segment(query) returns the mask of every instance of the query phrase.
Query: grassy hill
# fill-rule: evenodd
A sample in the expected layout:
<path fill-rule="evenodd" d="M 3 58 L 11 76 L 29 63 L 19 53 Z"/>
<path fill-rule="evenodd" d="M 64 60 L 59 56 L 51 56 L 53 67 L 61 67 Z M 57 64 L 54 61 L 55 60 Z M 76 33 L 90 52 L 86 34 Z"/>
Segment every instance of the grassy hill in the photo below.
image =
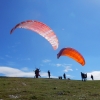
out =
<path fill-rule="evenodd" d="M 71 80 L 49 79 L 45 79 L 39 78 L 41 79 L 27 78 L 13 78 L 1 77 L 0 80 L 0 100 L 100 100 L 100 81 L 89 81 L 83 82 L 79 80 Z"/>

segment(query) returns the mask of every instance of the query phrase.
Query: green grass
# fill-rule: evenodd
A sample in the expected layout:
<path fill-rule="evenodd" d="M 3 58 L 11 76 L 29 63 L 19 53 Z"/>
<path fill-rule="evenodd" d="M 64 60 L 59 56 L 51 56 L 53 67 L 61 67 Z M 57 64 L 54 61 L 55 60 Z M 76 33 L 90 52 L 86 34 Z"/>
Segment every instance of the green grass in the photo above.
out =
<path fill-rule="evenodd" d="M 100 100 L 100 81 L 88 81 L 84 82 L 77 80 L 67 80 L 51 79 L 45 79 L 39 78 L 41 79 L 27 78 L 0 78 L 0 100 Z"/>

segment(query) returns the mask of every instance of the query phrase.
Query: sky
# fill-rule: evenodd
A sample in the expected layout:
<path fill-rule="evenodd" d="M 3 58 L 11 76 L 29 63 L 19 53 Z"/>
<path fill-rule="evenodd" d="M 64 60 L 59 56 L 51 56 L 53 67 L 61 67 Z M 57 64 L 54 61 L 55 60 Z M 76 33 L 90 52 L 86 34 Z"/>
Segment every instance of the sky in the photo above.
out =
<path fill-rule="evenodd" d="M 40 73 L 41 77 L 46 78 L 48 77 L 47 71 L 50 70 L 52 79 L 53 78 L 58 78 L 58 76 L 62 76 L 65 72 L 67 78 L 73 79 L 76 80 L 81 80 L 81 77 L 80 72 L 87 73 L 88 80 L 91 80 L 91 73 L 94 77 L 94 80 L 100 80 L 100 46 L 99 48 L 100 40 L 100 0 L 8 0 L 0 0 L 0 76 L 19 77 L 34 77 L 34 72 L 35 68 L 40 68 L 41 72 Z M 59 45 L 57 50 L 54 50 L 51 45 L 48 41 L 38 34 L 32 31 L 24 29 L 18 28 L 12 33 L 14 34 L 10 34 L 10 30 L 17 24 L 27 20 L 36 20 L 46 24 L 47 25 L 54 31 L 59 41 Z M 85 60 L 86 64 L 83 66 L 74 60 L 66 56 L 63 56 L 58 59 L 57 58 L 57 54 L 61 49 L 66 47 L 71 47 L 75 49 L 81 53 Z"/>

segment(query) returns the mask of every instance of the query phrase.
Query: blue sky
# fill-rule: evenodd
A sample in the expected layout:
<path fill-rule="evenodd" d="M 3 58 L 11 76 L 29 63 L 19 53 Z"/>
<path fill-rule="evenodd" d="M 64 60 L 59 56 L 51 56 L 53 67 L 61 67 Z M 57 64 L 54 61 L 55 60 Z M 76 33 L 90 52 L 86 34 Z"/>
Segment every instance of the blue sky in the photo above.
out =
<path fill-rule="evenodd" d="M 0 54 L 0 75 L 4 76 L 21 77 L 34 77 L 34 73 L 35 67 L 37 67 L 41 69 L 41 73 L 40 73 L 42 77 L 48 77 L 46 72 L 50 69 L 52 77 L 56 78 L 57 77 L 63 75 L 63 73 L 66 73 L 67 78 L 69 78 L 79 80 L 81 79 L 80 75 L 80 71 L 81 72 L 87 73 L 89 81 L 90 79 L 90 75 L 93 74 L 95 80 L 99 80 L 100 78 L 100 49 L 99 45 L 100 41 L 100 1 L 98 0 L 44 0 L 8 0 L 10 1 L 4 0 L 0 0 Z M 21 22 L 27 20 L 37 20 L 44 23 L 50 27 L 55 33 L 57 35 L 59 42 L 59 46 L 57 50 L 54 50 L 48 41 L 36 33 L 29 30 L 23 29 L 19 29 L 17 28 L 10 36 L 10 30 L 17 24 Z M 77 50 L 82 54 L 85 59 L 86 63 L 84 67 L 72 59 L 68 57 L 61 56 L 58 60 L 56 54 L 64 47 L 71 47 Z"/>

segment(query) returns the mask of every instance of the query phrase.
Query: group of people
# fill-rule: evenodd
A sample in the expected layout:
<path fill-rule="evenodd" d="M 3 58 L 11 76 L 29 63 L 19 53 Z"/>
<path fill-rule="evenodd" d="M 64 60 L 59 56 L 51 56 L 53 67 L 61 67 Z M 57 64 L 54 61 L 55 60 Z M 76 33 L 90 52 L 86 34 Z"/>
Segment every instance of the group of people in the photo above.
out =
<path fill-rule="evenodd" d="M 40 73 L 40 69 L 36 68 L 35 73 L 35 78 L 38 78 L 40 76 L 41 78 Z M 82 81 L 86 81 L 87 77 L 87 74 L 81 72 L 81 75 Z M 51 75 L 49 69 L 48 72 L 47 71 L 48 74 L 49 79 Z M 64 72 L 63 77 L 65 80 L 66 78 L 66 74 Z M 93 75 L 91 75 L 91 79 L 94 80 Z M 61 77 L 58 79 L 62 79 L 62 75 Z"/>
<path fill-rule="evenodd" d="M 63 79 L 61 78 L 66 79 L 66 74 L 64 72 L 63 77 L 61 76 L 57 77 L 60 79 Z"/>
<path fill-rule="evenodd" d="M 40 69 L 38 68 L 36 68 L 35 72 L 34 70 L 35 74 L 35 78 L 41 77 L 40 74 Z M 51 74 L 50 76 L 50 71 L 48 69 L 48 76 L 50 79 Z"/>
<path fill-rule="evenodd" d="M 82 81 L 86 81 L 87 77 L 87 74 L 81 72 L 81 75 Z M 91 75 L 91 79 L 94 80 L 93 75 Z"/>
<path fill-rule="evenodd" d="M 40 69 L 38 68 L 36 68 L 34 72 L 35 72 L 35 78 L 41 77 L 40 74 Z M 49 79 L 51 75 L 49 69 L 47 73 L 48 73 L 48 77 Z M 66 78 L 66 74 L 64 72 L 63 77 L 65 80 Z M 62 79 L 62 78 L 61 77 L 61 79 Z"/>

